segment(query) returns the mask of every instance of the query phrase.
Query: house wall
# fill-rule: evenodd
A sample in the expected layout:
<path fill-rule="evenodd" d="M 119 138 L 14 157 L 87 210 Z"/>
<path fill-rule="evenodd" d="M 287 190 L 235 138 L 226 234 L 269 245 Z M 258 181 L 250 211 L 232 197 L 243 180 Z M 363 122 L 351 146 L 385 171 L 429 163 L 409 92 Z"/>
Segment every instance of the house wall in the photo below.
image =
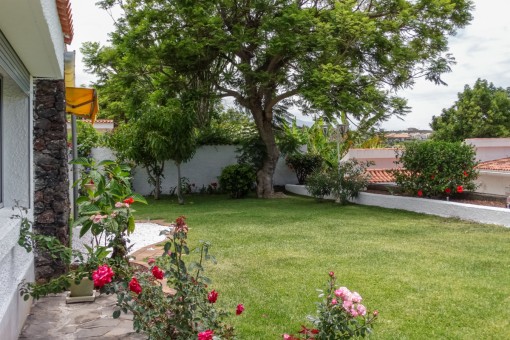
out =
<path fill-rule="evenodd" d="M 237 159 L 236 146 L 230 145 L 217 145 L 215 146 L 202 146 L 196 152 L 193 158 L 188 162 L 181 165 L 181 175 L 187 178 L 190 183 L 194 183 L 197 191 L 203 186 L 207 187 L 210 183 L 217 182 L 223 168 L 228 165 L 237 163 Z M 274 185 L 297 184 L 298 182 L 294 171 L 287 166 L 284 159 L 280 158 L 277 164 L 274 176 Z M 153 189 L 148 183 L 148 176 L 146 170 L 142 168 L 136 168 L 133 178 L 133 186 L 135 191 L 143 195 L 150 195 Z M 167 161 L 165 165 L 164 178 L 162 182 L 162 193 L 166 194 L 170 193 L 171 189 L 177 185 L 177 169 L 175 165 L 172 161 Z M 99 161 L 106 159 L 115 159 L 113 152 L 106 148 L 94 148 L 92 151 L 92 157 Z"/>
<path fill-rule="evenodd" d="M 363 162 L 366 161 L 371 161 L 376 164 L 370 166 L 370 168 L 375 169 L 389 169 L 400 168 L 401 166 L 394 163 L 397 160 L 396 155 L 396 149 L 392 148 L 380 148 L 378 149 L 350 149 L 346 155 L 341 159 L 344 161 L 351 159 L 356 159 Z"/>
<path fill-rule="evenodd" d="M 510 157 L 510 138 L 474 138 L 472 139 L 466 139 L 465 142 L 470 145 L 474 146 L 476 150 L 476 158 L 482 162 L 498 159 Z"/>
<path fill-rule="evenodd" d="M 479 172 L 479 176 L 475 183 L 478 185 L 476 192 L 488 194 L 507 196 L 510 191 L 510 172 L 506 172 L 488 171 L 482 170 Z"/>
<path fill-rule="evenodd" d="M 17 339 L 19 332 L 30 309 L 31 301 L 25 302 L 20 298 L 18 291 L 18 285 L 22 280 L 33 281 L 34 277 L 34 262 L 33 255 L 17 245 L 20 227 L 20 220 L 10 218 L 16 211 L 11 210 L 17 199 L 22 207 L 32 208 L 32 167 L 31 134 L 32 125 L 30 117 L 32 106 L 31 96 L 20 89 L 13 79 L 8 76 L 5 70 L 0 68 L 3 86 L 2 101 L 2 122 L 1 127 L 2 145 L 3 199 L 4 207 L 0 209 L 0 286 L 2 290 L 0 297 L 0 334 L 2 339 Z M 28 218 L 33 218 L 30 210 Z"/>

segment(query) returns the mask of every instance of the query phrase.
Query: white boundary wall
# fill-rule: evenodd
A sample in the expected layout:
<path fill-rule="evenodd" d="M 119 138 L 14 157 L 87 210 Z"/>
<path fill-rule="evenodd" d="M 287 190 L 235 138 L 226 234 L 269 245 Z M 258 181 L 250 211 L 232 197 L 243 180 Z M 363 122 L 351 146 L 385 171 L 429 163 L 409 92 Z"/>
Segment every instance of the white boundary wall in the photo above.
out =
<path fill-rule="evenodd" d="M 393 209 L 398 209 L 439 216 L 446 217 L 456 217 L 465 220 L 475 221 L 480 223 L 495 224 L 510 227 L 510 209 L 491 207 L 429 199 L 409 197 L 375 194 L 361 192 L 357 198 L 353 200 L 353 203 L 364 205 L 375 206 Z M 299 185 L 286 185 L 286 191 L 300 195 L 311 196 L 305 186 Z"/>
<path fill-rule="evenodd" d="M 236 145 L 217 145 L 215 146 L 203 146 L 198 148 L 194 156 L 189 162 L 181 164 L 181 176 L 185 177 L 189 180 L 190 184 L 195 184 L 194 188 L 197 192 L 203 186 L 207 187 L 211 183 L 217 182 L 223 168 L 229 165 L 237 163 Z M 285 159 L 280 158 L 277 165 L 274 176 L 274 185 L 298 184 L 296 173 L 285 164 Z M 133 187 L 136 192 L 144 195 L 148 195 L 152 192 L 153 188 L 149 185 L 147 172 L 144 168 L 136 167 L 133 178 Z M 165 163 L 164 176 L 162 183 L 162 194 L 166 194 L 170 193 L 171 189 L 177 185 L 177 169 L 172 160 Z M 110 149 L 104 148 L 94 148 L 91 155 L 98 161 L 106 159 L 116 159 L 113 153 Z"/>

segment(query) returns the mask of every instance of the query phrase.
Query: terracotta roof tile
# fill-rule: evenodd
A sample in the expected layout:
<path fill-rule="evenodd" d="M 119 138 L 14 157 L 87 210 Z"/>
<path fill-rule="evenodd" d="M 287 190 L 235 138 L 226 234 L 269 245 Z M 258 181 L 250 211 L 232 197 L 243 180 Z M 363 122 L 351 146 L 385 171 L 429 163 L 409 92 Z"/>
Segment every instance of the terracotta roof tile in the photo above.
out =
<path fill-rule="evenodd" d="M 500 171 L 503 172 L 510 172 L 510 156 L 509 158 L 505 158 L 488 161 L 482 162 L 475 167 L 480 170 Z"/>
<path fill-rule="evenodd" d="M 62 29 L 64 36 L 64 42 L 67 44 L 71 44 L 74 34 L 73 23 L 70 0 L 56 0 L 56 3 L 60 21 Z"/>
<path fill-rule="evenodd" d="M 388 183 L 395 182 L 395 179 L 392 173 L 393 169 L 368 169 L 367 168 L 366 173 L 370 175 L 369 183 Z"/>

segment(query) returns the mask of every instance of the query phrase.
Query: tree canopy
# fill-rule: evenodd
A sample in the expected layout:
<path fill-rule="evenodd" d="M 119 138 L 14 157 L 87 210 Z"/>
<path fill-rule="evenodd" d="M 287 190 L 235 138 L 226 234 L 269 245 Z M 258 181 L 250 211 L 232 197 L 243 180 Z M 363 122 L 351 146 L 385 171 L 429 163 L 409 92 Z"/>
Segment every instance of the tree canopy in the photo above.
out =
<path fill-rule="evenodd" d="M 230 97 L 251 113 L 267 152 L 262 166 L 257 173 L 258 197 L 269 197 L 273 194 L 272 177 L 279 154 L 274 134 L 275 114 L 292 104 L 299 105 L 306 113 L 319 112 L 331 121 L 340 116 L 344 120 L 357 121 L 360 127 L 371 126 L 394 115 L 401 116 L 407 112 L 406 101 L 394 95 L 394 90 L 412 86 L 415 78 L 422 77 L 442 85 L 441 74 L 449 71 L 454 59 L 448 52 L 447 38 L 470 21 L 472 4 L 470 0 L 255 0 L 174 0 L 103 0 L 98 3 L 106 9 L 117 3 L 125 10 L 111 36 L 112 47 L 104 48 L 91 44 L 86 46 L 86 61 L 90 70 L 98 74 L 103 85 L 124 88 L 126 109 L 136 113 L 136 105 L 151 91 L 163 88 L 172 96 L 183 99 L 193 99 L 198 113 L 204 113 L 219 98 Z"/>
<path fill-rule="evenodd" d="M 506 89 L 495 86 L 486 80 L 478 79 L 472 88 L 465 84 L 464 91 L 458 94 L 458 99 L 451 108 L 443 109 L 441 115 L 433 117 L 431 125 L 434 132 L 432 138 L 436 140 L 449 141 L 461 141 L 467 138 L 481 138 L 510 137 L 510 87 Z"/>

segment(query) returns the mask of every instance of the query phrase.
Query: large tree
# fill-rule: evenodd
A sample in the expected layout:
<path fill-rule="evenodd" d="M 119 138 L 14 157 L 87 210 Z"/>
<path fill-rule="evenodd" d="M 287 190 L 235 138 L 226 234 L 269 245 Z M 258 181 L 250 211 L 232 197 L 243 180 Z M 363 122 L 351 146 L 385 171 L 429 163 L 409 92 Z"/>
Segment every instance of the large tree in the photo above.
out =
<path fill-rule="evenodd" d="M 431 126 L 434 131 L 433 135 L 433 139 L 447 141 L 462 141 L 467 138 L 510 137 L 510 88 L 505 89 L 494 85 L 486 80 L 478 79 L 472 88 L 465 84 L 464 91 L 458 94 L 458 100 L 449 109 L 443 109 L 441 115 L 433 117 Z"/>
<path fill-rule="evenodd" d="M 136 87 L 143 81 L 153 83 L 158 78 L 158 86 L 163 85 L 194 88 L 198 97 L 203 99 L 233 97 L 238 104 L 251 112 L 266 150 L 264 162 L 257 175 L 259 197 L 269 197 L 273 194 L 272 177 L 279 154 L 274 133 L 275 109 L 292 103 L 300 105 L 306 112 L 319 112 L 330 120 L 337 116 L 356 121 L 362 125 L 371 125 L 406 112 L 406 101 L 393 95 L 395 90 L 412 86 L 415 78 L 424 77 L 438 84 L 442 83 L 441 74 L 450 70 L 453 59 L 447 52 L 447 37 L 470 21 L 472 2 L 468 0 L 238 0 L 102 0 L 99 4 L 106 9 L 117 3 L 125 10 L 112 35 L 112 48 L 119 59 L 116 63 L 115 70 L 130 69 L 128 73 L 121 71 L 128 82 L 136 76 Z"/>

